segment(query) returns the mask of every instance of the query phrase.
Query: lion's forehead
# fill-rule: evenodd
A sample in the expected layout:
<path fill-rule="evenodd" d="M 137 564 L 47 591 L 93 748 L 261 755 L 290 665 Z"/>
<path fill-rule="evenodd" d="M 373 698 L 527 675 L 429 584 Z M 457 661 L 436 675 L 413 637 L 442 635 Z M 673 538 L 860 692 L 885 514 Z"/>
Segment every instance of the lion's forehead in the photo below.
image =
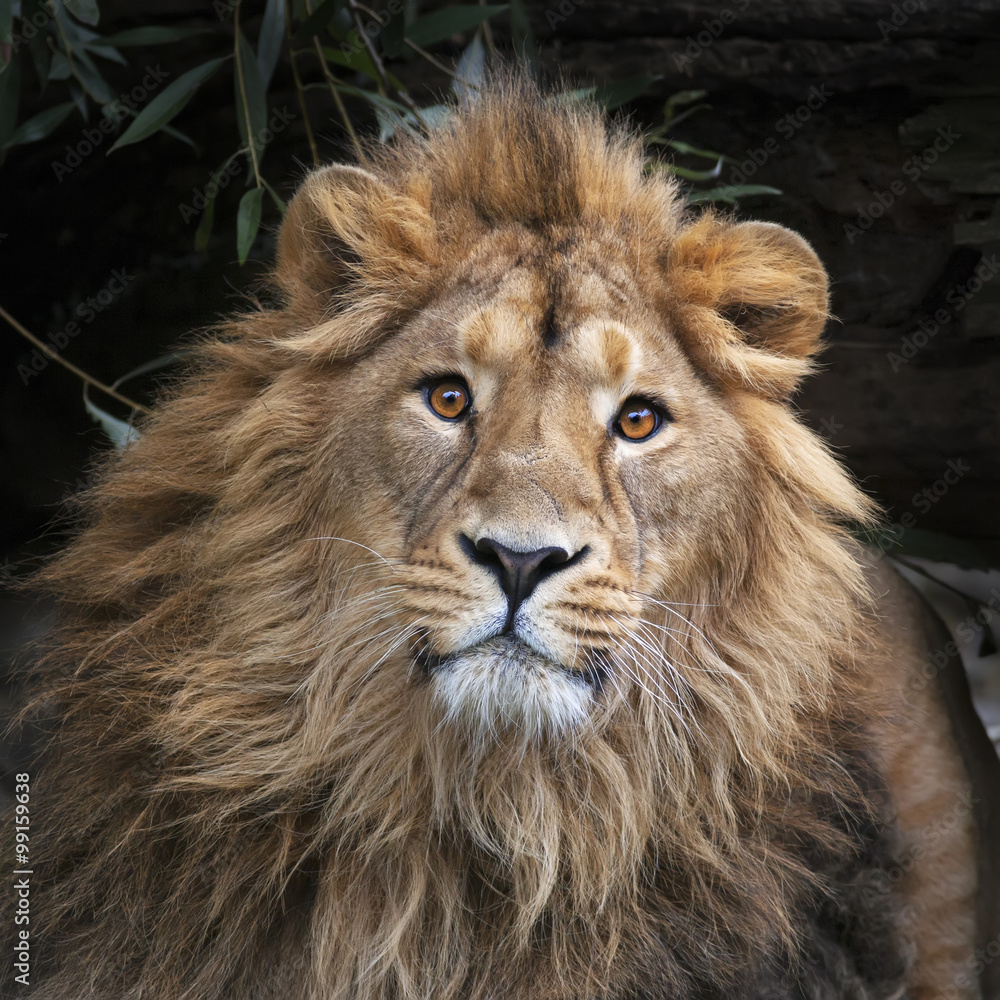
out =
<path fill-rule="evenodd" d="M 666 368 L 687 369 L 681 348 L 668 329 L 668 321 L 649 306 L 636 271 L 619 246 L 570 236 L 501 241 L 474 254 L 451 280 L 445 293 L 418 319 L 405 350 L 417 349 L 417 357 L 465 364 L 484 377 L 516 378 L 519 373 L 539 386 L 547 381 L 561 389 L 615 394 L 623 389 L 648 390 L 641 377 L 655 379 Z"/>

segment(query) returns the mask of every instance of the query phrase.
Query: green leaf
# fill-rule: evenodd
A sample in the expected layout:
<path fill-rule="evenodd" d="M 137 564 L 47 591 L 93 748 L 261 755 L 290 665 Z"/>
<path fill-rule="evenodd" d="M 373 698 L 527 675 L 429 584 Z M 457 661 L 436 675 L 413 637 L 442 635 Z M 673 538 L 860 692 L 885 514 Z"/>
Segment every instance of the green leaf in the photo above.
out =
<path fill-rule="evenodd" d="M 244 193 L 240 202 L 237 219 L 237 240 L 239 263 L 243 264 L 246 260 L 259 227 L 264 187 L 256 187 Z"/>
<path fill-rule="evenodd" d="M 191 137 L 170 125 L 163 125 L 161 131 L 165 134 L 177 139 L 182 142 L 190 146 L 196 155 L 201 155 L 201 149 Z"/>
<path fill-rule="evenodd" d="M 85 48 L 85 42 L 79 39 L 80 26 L 73 25 L 66 36 L 76 33 L 78 40 L 72 49 L 72 58 L 67 60 L 70 72 L 93 100 L 100 104 L 112 102 L 117 95 L 105 81 Z M 73 24 L 57 4 L 55 8 L 60 24 L 71 25 Z M 55 61 L 54 59 L 52 78 L 58 78 L 54 76 Z"/>
<path fill-rule="evenodd" d="M 4 148 L 34 142 L 44 138 L 53 132 L 75 108 L 75 104 L 71 102 L 65 102 L 48 109 L 22 123 L 14 132 Z"/>
<path fill-rule="evenodd" d="M 378 80 L 378 72 L 367 49 L 352 52 L 349 56 L 339 50 L 329 47 L 323 47 L 324 57 L 337 64 L 354 71 L 363 73 L 374 80 Z M 387 82 L 399 92 L 404 92 L 406 88 L 405 84 L 394 74 L 386 70 L 385 75 Z"/>
<path fill-rule="evenodd" d="M 49 72 L 49 79 L 54 80 L 64 80 L 69 79 L 71 72 L 69 63 L 64 53 L 59 50 L 53 54 Z"/>
<path fill-rule="evenodd" d="M 164 44 L 184 39 L 194 35 L 206 33 L 206 29 L 178 27 L 154 26 L 150 25 L 126 30 L 108 36 L 98 37 L 90 41 L 89 45 L 94 48 L 110 46 L 115 48 Z"/>
<path fill-rule="evenodd" d="M 87 395 L 85 386 L 84 399 L 85 410 L 95 422 L 99 423 L 110 440 L 118 450 L 122 450 L 130 443 L 139 439 L 139 434 L 132 425 L 116 417 L 94 404 Z"/>
<path fill-rule="evenodd" d="M 179 349 L 157 357 L 143 363 L 117 379 L 113 384 L 113 388 L 118 389 L 126 382 L 136 377 L 169 367 L 193 353 L 191 349 Z"/>
<path fill-rule="evenodd" d="M 98 45 L 92 43 L 87 45 L 87 49 L 95 55 L 107 60 L 123 65 L 128 65 L 127 61 L 116 48 L 112 46 Z"/>
<path fill-rule="evenodd" d="M 171 83 L 142 110 L 115 143 L 109 151 L 140 141 L 153 134 L 170 121 L 184 108 L 200 85 L 210 78 L 229 56 L 211 60 L 187 72 Z"/>
<path fill-rule="evenodd" d="M 345 0 L 323 0 L 319 7 L 301 23 L 294 33 L 293 40 L 300 42 L 310 39 L 315 36 L 326 27 L 333 18 L 339 8 Z"/>
<path fill-rule="evenodd" d="M 509 17 L 511 36 L 516 56 L 523 59 L 529 67 L 533 68 L 537 65 L 538 59 L 537 47 L 534 36 L 524 3 L 520 0 L 511 0 Z"/>
<path fill-rule="evenodd" d="M 712 105 L 705 103 L 694 105 L 670 119 L 665 126 L 665 130 L 668 131 L 695 114 L 702 110 L 710 109 Z"/>
<path fill-rule="evenodd" d="M 464 101 L 474 101 L 482 89 L 485 79 L 485 49 L 480 32 L 478 30 L 462 54 L 455 69 L 455 78 L 452 82 L 452 91 Z"/>
<path fill-rule="evenodd" d="M 0 0 L 0 42 L 9 42 L 12 36 L 13 16 L 12 4 L 11 0 Z"/>
<path fill-rule="evenodd" d="M 700 111 L 712 107 L 706 103 L 695 103 L 705 96 L 706 90 L 690 90 L 679 92 L 671 96 L 665 103 L 663 109 L 664 121 L 663 125 L 651 134 L 649 141 L 655 141 L 664 137 L 667 133 L 689 117 Z M 678 108 L 684 105 L 689 105 L 684 111 L 678 112 Z"/>
<path fill-rule="evenodd" d="M 206 204 L 195 235 L 195 249 L 200 252 L 204 252 L 207 248 L 214 222 L 215 201 L 222 188 L 220 184 L 220 180 L 231 164 L 240 154 L 240 150 L 236 150 L 225 159 L 218 169 L 210 175 L 211 183 L 207 186 L 215 189 L 212 194 L 206 194 Z"/>
<path fill-rule="evenodd" d="M 20 60 L 14 58 L 5 72 L 0 75 L 0 148 L 4 148 L 15 132 L 19 103 L 20 91 Z"/>
<path fill-rule="evenodd" d="M 67 60 L 70 72 L 93 100 L 100 104 L 110 103 L 117 95 L 104 80 L 86 49 L 89 41 L 99 36 L 78 24 L 69 17 L 61 3 L 56 3 L 50 8 L 57 23 L 61 37 L 59 42 L 66 47 L 62 53 Z M 55 79 L 62 78 L 56 75 L 56 61 L 54 60 L 50 76 Z"/>
<path fill-rule="evenodd" d="M 365 49 L 354 52 L 349 56 L 340 50 L 326 46 L 321 49 L 325 59 L 337 65 L 342 66 L 356 72 L 361 72 L 373 79 L 378 79 L 377 71 L 369 54 Z"/>
<path fill-rule="evenodd" d="M 285 11 L 283 0 L 267 0 L 258 39 L 257 54 L 258 71 L 266 91 L 279 58 L 284 37 Z"/>
<path fill-rule="evenodd" d="M 611 110 L 631 101 L 645 92 L 651 84 L 663 77 L 659 75 L 638 75 L 625 78 L 597 87 L 594 94 L 595 100 L 607 110 Z"/>
<path fill-rule="evenodd" d="M 250 45 L 241 31 L 238 37 L 239 59 L 233 62 L 236 124 L 250 157 L 249 148 L 252 141 L 259 169 L 264 150 L 261 138 L 267 124 L 266 89 L 258 68 L 256 58 Z M 243 99 L 245 89 L 247 105 L 245 110 Z M 242 72 L 242 87 L 240 76 Z"/>
<path fill-rule="evenodd" d="M 90 25 L 95 25 L 99 22 L 100 13 L 97 4 L 94 0 L 62 0 L 66 8 L 79 20 Z"/>
<path fill-rule="evenodd" d="M 691 203 L 710 202 L 722 201 L 734 204 L 741 198 L 757 195 L 781 195 L 782 191 L 773 187 L 762 185 L 731 185 L 727 186 L 721 186 L 705 191 L 691 191 L 686 194 L 686 200 Z"/>
<path fill-rule="evenodd" d="M 663 112 L 665 120 L 671 121 L 677 116 L 677 108 L 684 105 L 692 104 L 700 100 L 706 96 L 707 91 L 703 90 L 687 90 L 674 93 L 664 104 Z"/>
<path fill-rule="evenodd" d="M 720 176 L 723 162 L 721 155 L 712 170 L 695 170 L 682 167 L 672 163 L 665 165 L 665 169 L 674 174 L 685 179 L 700 182 L 705 182 L 716 179 Z"/>
<path fill-rule="evenodd" d="M 384 57 L 391 59 L 400 57 L 407 51 L 405 45 L 405 35 L 407 22 L 403 11 L 393 14 L 379 36 Z"/>
<path fill-rule="evenodd" d="M 75 75 L 88 94 L 95 102 L 106 103 L 115 99 L 117 95 L 107 83 L 90 58 L 85 52 L 78 50 L 75 55 L 74 63 Z"/>
<path fill-rule="evenodd" d="M 596 91 L 596 87 L 591 87 L 581 88 L 565 91 L 561 91 L 548 98 L 556 104 L 561 106 L 579 104 L 589 101 L 593 99 Z"/>
<path fill-rule="evenodd" d="M 413 131 L 406 120 L 398 111 L 376 107 L 375 112 L 379 127 L 379 141 L 385 143 L 400 129 L 407 131 Z"/>
<path fill-rule="evenodd" d="M 696 156 L 707 159 L 715 160 L 722 159 L 723 161 L 734 162 L 729 158 L 717 152 L 703 149 L 677 139 L 670 138 L 666 139 L 656 140 L 656 144 L 662 145 L 675 150 L 683 154 Z"/>
<path fill-rule="evenodd" d="M 77 42 L 82 46 L 86 46 L 96 39 L 101 37 L 98 33 L 82 26 L 69 19 L 65 19 L 65 25 L 69 25 L 69 30 L 65 32 L 67 36 L 75 46 Z"/>
<path fill-rule="evenodd" d="M 383 96 L 373 91 L 369 91 L 343 83 L 339 83 L 335 86 L 339 92 L 353 96 L 363 100 L 378 108 L 395 111 L 404 116 L 412 114 L 406 106 L 389 98 Z"/>
<path fill-rule="evenodd" d="M 88 121 L 88 104 L 87 97 L 77 83 L 72 80 L 69 84 L 70 96 L 81 116 L 84 121 Z"/>
<path fill-rule="evenodd" d="M 88 31 L 69 15 L 67 6 L 59 2 L 47 6 L 43 4 L 38 8 L 45 14 L 49 15 L 57 22 L 58 30 L 56 34 L 59 40 L 59 45 L 72 51 L 79 45 L 85 44 L 86 39 L 82 33 Z M 90 33 L 91 37 L 96 37 L 95 33 Z"/>
<path fill-rule="evenodd" d="M 95 421 L 101 424 L 106 434 L 119 449 L 123 449 L 130 442 L 139 440 L 140 434 L 132 425 L 110 414 L 89 400 L 89 385 L 83 384 L 83 400 L 86 411 Z M 111 388 L 118 390 L 124 383 L 134 378 L 170 367 L 183 359 L 190 354 L 190 350 L 183 349 L 159 356 L 141 364 L 113 382 Z"/>
<path fill-rule="evenodd" d="M 420 116 L 424 124 L 432 128 L 438 127 L 450 120 L 454 113 L 454 109 L 451 105 L 443 104 L 437 104 L 419 108 Z M 411 111 L 406 119 L 412 124 L 419 125 L 420 123 Z"/>
<path fill-rule="evenodd" d="M 262 183 L 270 195 L 275 205 L 283 216 L 287 211 L 287 204 L 277 193 L 268 181 L 262 178 Z"/>
<path fill-rule="evenodd" d="M 490 18 L 508 9 L 508 4 L 479 6 L 471 5 L 459 5 L 425 15 L 405 28 L 405 37 L 420 47 L 426 47 L 460 33 L 476 27 Z"/>
<path fill-rule="evenodd" d="M 204 252 L 207 248 L 214 221 L 215 196 L 209 196 L 197 229 L 194 242 L 196 251 L 200 252 Z M 218 192 L 218 188 L 216 188 L 216 195 Z"/>
<path fill-rule="evenodd" d="M 53 56 L 45 41 L 46 35 L 43 31 L 37 31 L 29 41 L 29 47 L 36 72 L 38 76 L 42 93 L 46 89 L 49 78 L 49 69 Z"/>

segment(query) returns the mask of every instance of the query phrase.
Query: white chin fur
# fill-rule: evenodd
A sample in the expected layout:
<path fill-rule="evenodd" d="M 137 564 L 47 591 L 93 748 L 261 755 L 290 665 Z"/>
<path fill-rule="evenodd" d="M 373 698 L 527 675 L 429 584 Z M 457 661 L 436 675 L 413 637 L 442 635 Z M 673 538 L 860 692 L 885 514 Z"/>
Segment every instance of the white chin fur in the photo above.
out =
<path fill-rule="evenodd" d="M 546 734 L 559 735 L 579 727 L 589 718 L 593 700 L 593 690 L 588 682 L 576 678 L 524 645 L 497 638 L 461 652 L 440 667 L 433 676 L 434 697 L 443 709 L 447 720 L 478 735 L 515 729 L 530 737 Z"/>

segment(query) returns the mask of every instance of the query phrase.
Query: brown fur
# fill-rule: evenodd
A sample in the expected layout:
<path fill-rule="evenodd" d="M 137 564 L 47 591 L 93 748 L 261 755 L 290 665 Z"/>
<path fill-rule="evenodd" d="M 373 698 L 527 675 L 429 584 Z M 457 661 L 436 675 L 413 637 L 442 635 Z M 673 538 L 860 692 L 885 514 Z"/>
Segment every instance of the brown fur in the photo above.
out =
<path fill-rule="evenodd" d="M 774 225 L 685 216 L 670 180 L 644 171 L 638 144 L 587 111 L 554 106 L 517 85 L 501 86 L 432 136 L 372 153 L 363 168 L 332 167 L 307 177 L 282 226 L 275 278 L 282 303 L 235 320 L 201 347 L 196 369 L 160 406 L 85 501 L 86 527 L 40 579 L 62 602 L 60 635 L 39 669 L 41 704 L 54 721 L 36 780 L 40 884 L 31 919 L 41 941 L 34 998 L 218 998 L 740 997 L 777 982 L 775 996 L 896 997 L 904 973 L 894 894 L 864 913 L 849 901 L 891 843 L 884 783 L 908 780 L 883 768 L 862 660 L 872 641 L 869 588 L 843 522 L 869 519 L 872 507 L 784 401 L 808 367 L 826 317 L 826 274 L 804 240 Z M 456 533 L 482 530 L 536 548 L 553 540 L 586 558 L 538 588 L 529 608 L 538 646 L 517 668 L 470 639 L 498 610 L 497 583 L 461 551 Z M 663 398 L 673 418 L 649 443 L 624 444 L 607 431 L 619 403 L 633 392 Z M 419 396 L 421 378 L 464 374 L 476 399 L 471 422 L 443 426 Z M 488 692 L 514 676 L 524 697 Z"/>
<path fill-rule="evenodd" d="M 952 998 L 979 997 L 970 968 L 971 942 L 977 942 L 976 894 L 988 888 L 977 884 L 974 800 L 981 792 L 972 787 L 955 745 L 948 718 L 938 700 L 933 679 L 912 667 L 927 665 L 923 620 L 927 617 L 915 595 L 904 587 L 898 576 L 881 564 L 873 575 L 881 613 L 893 624 L 890 647 L 880 650 L 868 660 L 872 683 L 871 702 L 886 721 L 877 735 L 902 837 L 902 849 L 889 881 L 882 887 L 884 896 L 897 884 L 905 902 L 904 919 L 913 943 L 912 994 L 919 1000 L 936 1000 L 945 984 Z"/>

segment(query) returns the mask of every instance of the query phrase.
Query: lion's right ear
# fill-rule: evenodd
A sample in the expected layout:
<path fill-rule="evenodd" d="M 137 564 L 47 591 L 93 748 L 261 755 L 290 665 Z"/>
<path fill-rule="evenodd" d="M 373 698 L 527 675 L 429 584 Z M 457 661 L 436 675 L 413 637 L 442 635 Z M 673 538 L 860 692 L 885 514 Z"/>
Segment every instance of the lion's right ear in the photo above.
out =
<path fill-rule="evenodd" d="M 800 235 L 776 224 L 760 222 L 735 223 L 708 212 L 679 233 L 668 258 L 667 284 L 673 297 L 682 335 L 703 366 L 723 381 L 775 398 L 786 398 L 811 368 L 810 359 L 820 347 L 820 337 L 828 317 L 828 276 L 816 253 Z"/>
<path fill-rule="evenodd" d="M 414 183 L 405 193 L 392 189 L 372 173 L 359 167 L 336 165 L 317 170 L 308 176 L 290 203 L 279 233 L 275 279 L 285 294 L 290 306 L 320 319 L 328 315 L 335 304 L 335 292 L 347 283 L 362 285 L 357 291 L 376 293 L 391 289 L 396 298 L 405 297 L 407 287 L 421 282 L 436 255 L 434 225 L 428 212 L 429 194 Z"/>

